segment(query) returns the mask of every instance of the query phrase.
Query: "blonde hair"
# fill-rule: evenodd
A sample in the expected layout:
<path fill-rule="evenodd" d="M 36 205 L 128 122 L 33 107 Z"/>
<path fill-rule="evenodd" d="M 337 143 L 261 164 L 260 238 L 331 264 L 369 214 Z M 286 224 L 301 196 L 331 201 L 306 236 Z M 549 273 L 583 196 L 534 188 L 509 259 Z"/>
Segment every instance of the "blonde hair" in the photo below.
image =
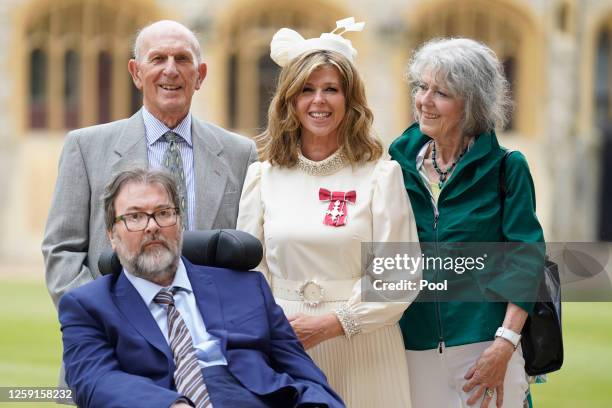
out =
<path fill-rule="evenodd" d="M 377 160 L 382 154 L 382 144 L 372 133 L 373 114 L 367 105 L 364 84 L 353 64 L 339 53 L 326 50 L 315 50 L 293 60 L 284 67 L 280 74 L 276 90 L 268 111 L 268 125 L 265 131 L 256 137 L 261 158 L 281 167 L 293 167 L 298 162 L 298 149 L 300 138 L 301 126 L 295 107 L 296 100 L 311 74 L 322 67 L 333 66 L 338 70 L 345 98 L 346 112 L 338 128 L 338 145 L 350 163 L 354 163 Z"/>

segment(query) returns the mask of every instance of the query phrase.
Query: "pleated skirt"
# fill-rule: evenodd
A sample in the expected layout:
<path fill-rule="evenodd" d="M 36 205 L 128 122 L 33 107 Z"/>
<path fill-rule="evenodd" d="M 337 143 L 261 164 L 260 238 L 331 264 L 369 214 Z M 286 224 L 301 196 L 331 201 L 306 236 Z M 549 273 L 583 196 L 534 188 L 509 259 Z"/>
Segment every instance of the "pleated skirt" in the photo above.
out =
<path fill-rule="evenodd" d="M 306 351 L 325 374 L 331 386 L 342 398 L 349 408 L 411 408 L 408 372 L 404 347 L 398 323 L 383 327 L 369 333 L 360 333 L 349 340 L 344 336 L 332 338 Z M 301 313 L 312 315 L 318 315 L 331 312 L 346 302 L 342 301 L 322 303 L 315 308 L 307 306 L 303 302 L 276 298 L 276 302 L 282 307 L 286 315 Z"/>

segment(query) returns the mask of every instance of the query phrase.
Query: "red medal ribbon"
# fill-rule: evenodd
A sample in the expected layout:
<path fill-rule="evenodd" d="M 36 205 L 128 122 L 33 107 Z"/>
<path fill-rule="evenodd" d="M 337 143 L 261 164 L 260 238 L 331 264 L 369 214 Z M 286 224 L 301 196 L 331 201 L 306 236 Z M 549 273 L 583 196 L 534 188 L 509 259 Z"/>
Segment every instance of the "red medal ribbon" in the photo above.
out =
<path fill-rule="evenodd" d="M 319 188 L 319 201 L 329 201 L 328 209 L 325 212 L 325 216 L 323 222 L 326 225 L 337 227 L 342 226 L 346 224 L 347 210 L 347 201 L 354 204 L 356 201 L 356 191 L 352 190 L 347 192 L 336 191 L 332 192 L 324 188 Z"/>

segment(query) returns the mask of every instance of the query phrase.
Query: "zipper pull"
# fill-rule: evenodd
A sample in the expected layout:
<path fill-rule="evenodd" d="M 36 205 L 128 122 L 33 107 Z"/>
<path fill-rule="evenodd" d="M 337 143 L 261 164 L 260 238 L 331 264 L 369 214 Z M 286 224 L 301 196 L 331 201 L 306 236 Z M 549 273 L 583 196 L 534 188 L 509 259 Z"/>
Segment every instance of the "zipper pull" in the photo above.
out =
<path fill-rule="evenodd" d="M 434 221 L 433 228 L 434 230 L 437 228 L 438 220 L 438 216 L 439 218 L 438 214 L 435 214 L 434 217 Z"/>
<path fill-rule="evenodd" d="M 444 352 L 445 348 L 445 343 L 442 337 L 441 336 L 438 345 L 438 350 L 441 355 Z"/>

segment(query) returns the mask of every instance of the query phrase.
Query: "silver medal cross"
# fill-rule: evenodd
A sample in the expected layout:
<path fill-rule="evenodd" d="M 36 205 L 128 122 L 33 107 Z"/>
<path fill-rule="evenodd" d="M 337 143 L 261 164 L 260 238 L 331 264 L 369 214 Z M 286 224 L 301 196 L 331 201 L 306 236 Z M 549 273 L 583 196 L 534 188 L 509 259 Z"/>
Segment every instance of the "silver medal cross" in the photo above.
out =
<path fill-rule="evenodd" d="M 341 210 L 339 208 L 341 204 L 340 200 L 336 200 L 334 203 L 334 206 L 332 210 L 328 210 L 327 209 L 326 214 L 331 216 L 332 217 L 332 221 L 335 222 L 337 221 L 338 217 L 344 215 L 344 212 Z"/>

